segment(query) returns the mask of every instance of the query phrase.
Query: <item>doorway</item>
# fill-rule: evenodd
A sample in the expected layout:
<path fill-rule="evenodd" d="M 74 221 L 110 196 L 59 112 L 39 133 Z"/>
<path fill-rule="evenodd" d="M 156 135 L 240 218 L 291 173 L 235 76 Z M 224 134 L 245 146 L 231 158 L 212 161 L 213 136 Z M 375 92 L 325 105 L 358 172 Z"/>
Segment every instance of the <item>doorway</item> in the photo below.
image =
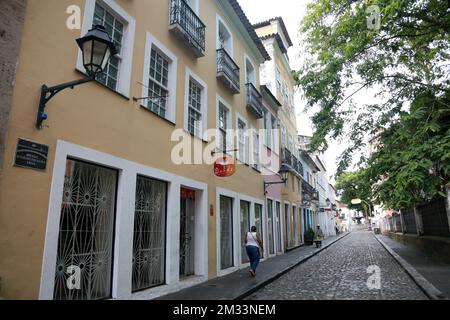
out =
<path fill-rule="evenodd" d="M 195 253 L 195 191 L 189 189 L 181 188 L 180 205 L 180 253 L 179 268 L 180 278 L 188 277 L 195 274 L 195 267 L 194 263 Z"/>

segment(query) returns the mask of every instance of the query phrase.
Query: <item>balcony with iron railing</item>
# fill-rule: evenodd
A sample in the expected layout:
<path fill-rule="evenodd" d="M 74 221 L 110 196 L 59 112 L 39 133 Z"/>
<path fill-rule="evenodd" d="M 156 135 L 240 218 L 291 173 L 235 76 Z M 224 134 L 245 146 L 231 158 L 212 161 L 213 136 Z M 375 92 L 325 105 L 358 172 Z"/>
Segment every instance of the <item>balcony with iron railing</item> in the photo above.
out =
<path fill-rule="evenodd" d="M 246 86 L 246 90 L 247 92 L 246 97 L 246 101 L 247 107 L 252 114 L 258 119 L 260 119 L 264 117 L 263 107 L 262 100 L 262 96 L 255 87 L 252 83 L 247 83 Z"/>
<path fill-rule="evenodd" d="M 205 26 L 196 14 L 184 0 L 170 0 L 170 30 L 179 38 L 187 44 L 190 50 L 194 53 L 196 57 L 203 57 L 205 54 Z"/>
<path fill-rule="evenodd" d="M 240 69 L 230 56 L 225 49 L 217 49 L 217 78 L 235 94 L 238 94 L 240 91 Z"/>
<path fill-rule="evenodd" d="M 282 160 L 283 164 L 287 164 L 288 165 L 300 175 L 303 175 L 303 166 L 301 162 L 286 148 L 283 148 L 282 153 Z"/>
<path fill-rule="evenodd" d="M 319 198 L 318 191 L 310 184 L 306 181 L 306 180 L 302 179 L 302 191 L 303 197 L 308 199 L 311 200 L 315 200 L 315 201 L 319 200 Z M 305 197 L 306 196 L 308 197 Z"/>

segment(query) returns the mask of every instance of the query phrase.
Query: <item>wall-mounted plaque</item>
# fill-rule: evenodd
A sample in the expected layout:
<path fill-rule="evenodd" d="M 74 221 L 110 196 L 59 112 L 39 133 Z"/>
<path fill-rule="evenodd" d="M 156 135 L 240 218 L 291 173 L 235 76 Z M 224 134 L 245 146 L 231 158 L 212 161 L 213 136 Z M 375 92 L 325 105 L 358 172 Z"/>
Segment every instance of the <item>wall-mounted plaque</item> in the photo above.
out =
<path fill-rule="evenodd" d="M 47 161 L 48 155 L 48 146 L 25 140 L 21 139 L 18 139 L 17 147 L 16 152 L 14 163 L 15 166 L 34 169 L 39 170 L 46 170 Z"/>

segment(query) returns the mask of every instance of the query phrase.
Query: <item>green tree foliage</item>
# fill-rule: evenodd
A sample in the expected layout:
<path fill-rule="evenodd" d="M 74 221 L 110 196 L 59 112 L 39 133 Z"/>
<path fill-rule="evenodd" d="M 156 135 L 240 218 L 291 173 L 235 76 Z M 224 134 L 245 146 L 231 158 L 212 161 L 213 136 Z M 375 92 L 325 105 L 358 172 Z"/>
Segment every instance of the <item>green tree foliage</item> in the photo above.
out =
<path fill-rule="evenodd" d="M 364 210 L 366 213 L 369 212 L 367 203 L 362 203 L 354 206 L 351 202 L 352 199 L 361 199 L 373 206 L 372 197 L 372 190 L 370 181 L 368 178 L 368 173 L 366 169 L 361 169 L 356 171 L 350 172 L 344 172 L 340 174 L 337 178 L 335 187 L 339 196 L 341 201 L 347 205 L 351 209 L 360 210 Z"/>
<path fill-rule="evenodd" d="M 368 161 L 367 180 L 374 185 L 373 192 L 377 201 L 393 208 L 400 208 L 422 203 L 440 195 L 445 196 L 443 185 L 449 182 L 450 172 L 450 91 L 442 98 L 436 98 L 431 93 L 427 92 L 416 98 L 412 104 L 410 112 L 401 112 L 400 119 L 389 128 L 381 133 L 376 139 L 381 145 Z"/>
<path fill-rule="evenodd" d="M 450 72 L 450 0 L 316 0 L 310 4 L 301 28 L 306 43 L 304 67 L 294 75 L 306 98 L 308 107 L 317 107 L 319 111 L 312 118 L 315 130 L 311 145 L 312 149 L 327 149 L 329 138 L 347 137 L 351 143 L 341 156 L 338 173 L 343 172 L 352 161 L 354 152 L 364 147 L 367 136 L 377 137 L 376 141 L 381 149 L 369 159 L 367 179 L 376 184 L 375 193 L 378 199 L 395 206 L 413 204 L 438 194 L 442 189 L 442 185 L 448 182 L 449 144 L 448 120 Z M 352 100 L 353 95 L 370 88 L 380 103 L 369 101 L 363 105 L 356 105 Z M 380 29 L 368 28 L 368 8 L 375 4 L 380 10 Z"/>

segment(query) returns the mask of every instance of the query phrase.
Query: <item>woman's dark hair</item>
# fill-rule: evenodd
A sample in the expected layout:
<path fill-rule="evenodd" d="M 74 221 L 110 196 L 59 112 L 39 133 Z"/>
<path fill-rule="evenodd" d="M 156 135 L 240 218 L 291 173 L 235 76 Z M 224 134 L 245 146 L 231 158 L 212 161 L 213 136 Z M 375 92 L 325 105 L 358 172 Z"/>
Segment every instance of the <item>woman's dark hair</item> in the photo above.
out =
<path fill-rule="evenodd" d="M 251 228 L 251 232 L 256 232 L 257 230 L 256 226 L 252 226 Z"/>

